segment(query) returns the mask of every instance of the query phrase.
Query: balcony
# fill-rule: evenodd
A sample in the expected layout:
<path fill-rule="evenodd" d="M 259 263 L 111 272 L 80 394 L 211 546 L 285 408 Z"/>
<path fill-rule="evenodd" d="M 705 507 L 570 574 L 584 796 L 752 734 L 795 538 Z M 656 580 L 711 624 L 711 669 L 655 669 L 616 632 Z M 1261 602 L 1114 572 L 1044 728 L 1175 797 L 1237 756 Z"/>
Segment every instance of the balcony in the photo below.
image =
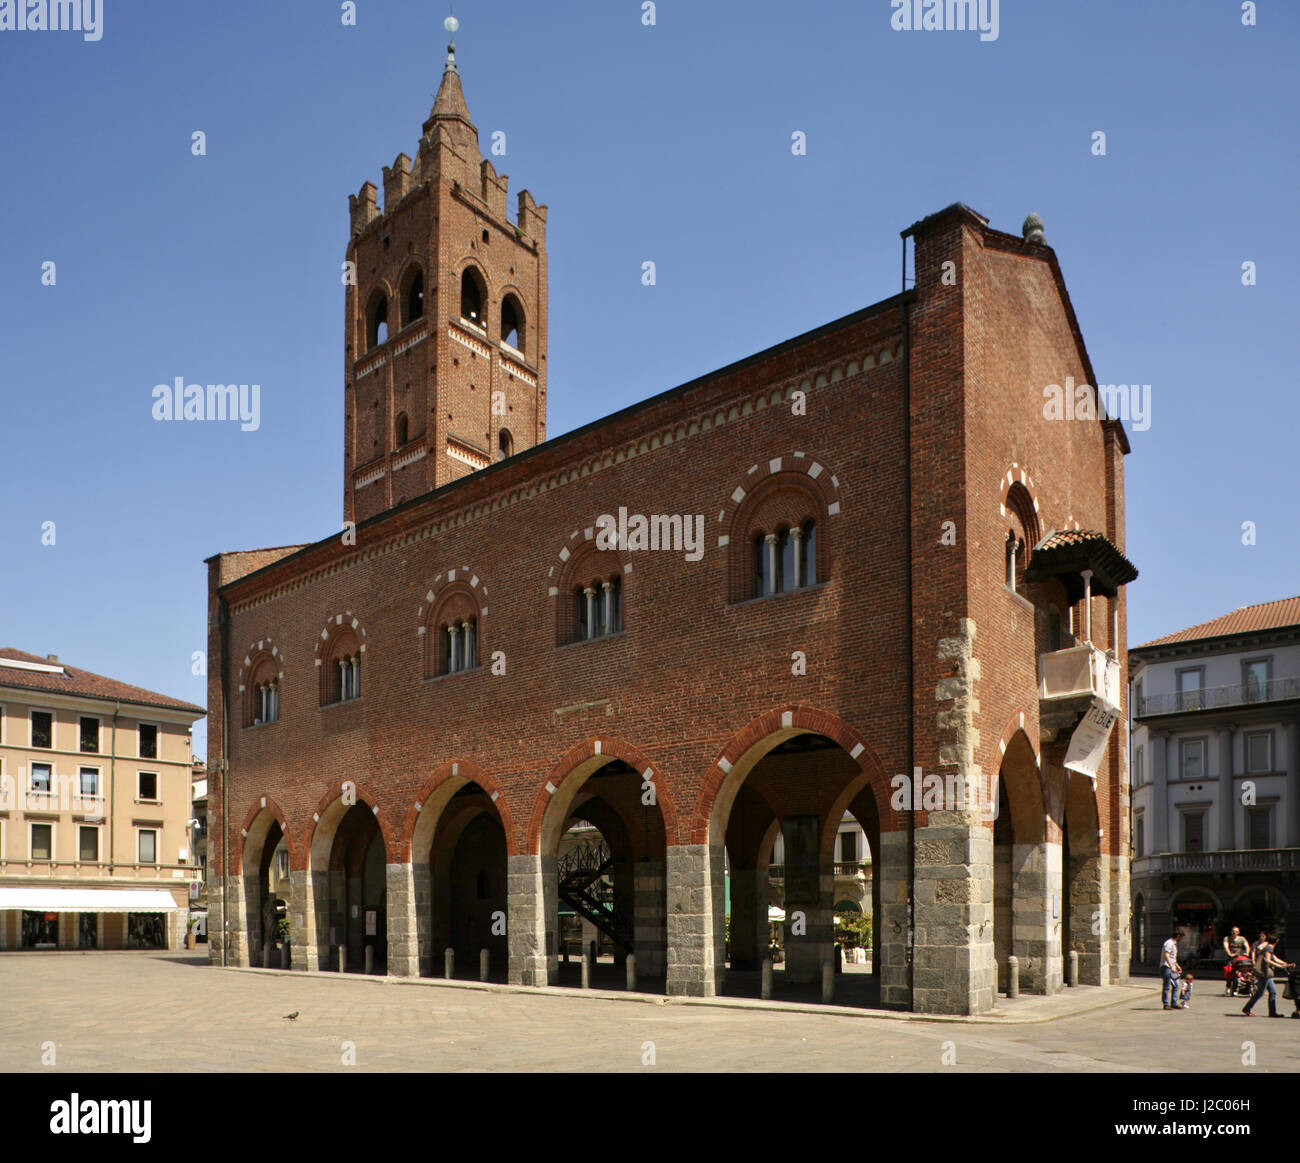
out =
<path fill-rule="evenodd" d="M 1135 719 L 1141 719 L 1164 715 L 1197 712 L 1300 700 L 1300 677 L 1290 677 L 1258 682 L 1203 688 L 1199 690 L 1147 696 L 1143 698 L 1135 711 Z"/>
<path fill-rule="evenodd" d="M 1133 859 L 1133 875 L 1158 874 L 1225 873 L 1268 871 L 1300 871 L 1300 848 L 1274 848 L 1270 849 L 1232 850 L 1191 853 L 1167 853 Z"/>
<path fill-rule="evenodd" d="M 863 877 L 869 872 L 871 866 L 869 862 L 834 862 L 834 877 L 842 879 L 849 879 Z M 774 880 L 785 880 L 785 864 L 771 864 L 768 871 L 769 879 Z"/>
<path fill-rule="evenodd" d="M 1039 702 L 1053 702 L 1066 700 L 1100 698 L 1113 708 L 1118 709 L 1120 702 L 1120 669 L 1117 661 L 1090 644 L 1083 644 L 1039 656 Z"/>

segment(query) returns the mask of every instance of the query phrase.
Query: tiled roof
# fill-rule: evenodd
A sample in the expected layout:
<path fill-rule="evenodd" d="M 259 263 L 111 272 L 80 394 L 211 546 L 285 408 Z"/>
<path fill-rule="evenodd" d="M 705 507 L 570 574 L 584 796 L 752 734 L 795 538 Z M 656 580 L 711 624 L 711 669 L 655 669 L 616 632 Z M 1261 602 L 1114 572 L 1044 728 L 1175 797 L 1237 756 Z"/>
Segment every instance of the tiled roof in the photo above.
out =
<path fill-rule="evenodd" d="M 206 708 L 60 663 L 54 663 L 50 659 L 11 648 L 0 648 L 0 688 L 7 687 L 127 703 L 188 712 L 201 716 L 206 714 Z M 44 668 L 58 667 L 59 672 L 49 669 L 32 669 L 4 666 L 3 659 L 34 664 Z"/>
<path fill-rule="evenodd" d="M 1231 635 L 1245 634 L 1300 626 L 1300 596 L 1240 608 L 1220 617 L 1153 640 L 1131 649 L 1139 649 Z"/>

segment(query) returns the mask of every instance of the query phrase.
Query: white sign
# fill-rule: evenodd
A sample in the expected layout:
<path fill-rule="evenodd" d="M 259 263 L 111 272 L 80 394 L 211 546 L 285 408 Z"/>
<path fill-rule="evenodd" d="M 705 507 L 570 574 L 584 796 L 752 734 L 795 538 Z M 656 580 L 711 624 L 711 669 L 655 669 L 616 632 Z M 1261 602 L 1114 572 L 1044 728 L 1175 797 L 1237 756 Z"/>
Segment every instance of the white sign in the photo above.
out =
<path fill-rule="evenodd" d="M 1064 763 L 1066 769 L 1078 772 L 1094 780 L 1111 731 L 1118 717 L 1118 712 L 1113 709 L 1102 699 L 1094 697 L 1090 708 L 1072 734 Z"/>

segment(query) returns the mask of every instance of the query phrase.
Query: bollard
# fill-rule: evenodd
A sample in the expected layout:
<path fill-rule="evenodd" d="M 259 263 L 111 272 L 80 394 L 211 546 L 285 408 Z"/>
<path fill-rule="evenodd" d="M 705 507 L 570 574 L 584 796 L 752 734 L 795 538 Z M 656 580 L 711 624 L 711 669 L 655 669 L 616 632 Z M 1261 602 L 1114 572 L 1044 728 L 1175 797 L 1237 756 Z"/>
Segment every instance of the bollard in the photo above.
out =
<path fill-rule="evenodd" d="M 447 980 L 454 979 L 455 961 L 454 949 L 451 946 L 444 949 L 444 975 Z"/>
<path fill-rule="evenodd" d="M 364 973 L 370 976 L 374 971 L 374 965 L 375 951 L 373 945 L 367 945 L 364 950 Z"/>
<path fill-rule="evenodd" d="M 584 956 L 581 961 L 581 988 L 586 989 L 590 988 L 591 961 L 588 957 Z"/>
<path fill-rule="evenodd" d="M 628 953 L 626 960 L 626 987 L 628 991 L 636 991 L 637 985 L 636 959 L 634 953 Z"/>
<path fill-rule="evenodd" d="M 1007 995 L 1009 999 L 1019 998 L 1019 959 L 1013 955 L 1008 958 L 1007 965 Z"/>
<path fill-rule="evenodd" d="M 835 977 L 835 967 L 833 961 L 827 959 L 822 968 L 822 1004 L 828 1004 L 834 1001 Z"/>
<path fill-rule="evenodd" d="M 281 945 L 280 967 L 283 971 L 290 968 L 290 945 L 288 941 Z"/>
<path fill-rule="evenodd" d="M 771 1000 L 773 991 L 773 962 L 771 958 L 763 959 L 761 967 L 761 979 L 760 996 L 762 1000 Z"/>
<path fill-rule="evenodd" d="M 336 961 L 337 971 L 341 973 L 345 972 L 345 948 L 342 944 L 336 947 Z"/>
<path fill-rule="evenodd" d="M 489 981 L 490 973 L 490 953 L 487 948 L 483 948 L 480 953 L 479 966 L 479 978 L 480 982 L 485 982 Z"/>
<path fill-rule="evenodd" d="M 1075 950 L 1070 950 L 1067 959 L 1067 984 L 1071 987 L 1077 987 L 1078 983 L 1078 952 Z"/>

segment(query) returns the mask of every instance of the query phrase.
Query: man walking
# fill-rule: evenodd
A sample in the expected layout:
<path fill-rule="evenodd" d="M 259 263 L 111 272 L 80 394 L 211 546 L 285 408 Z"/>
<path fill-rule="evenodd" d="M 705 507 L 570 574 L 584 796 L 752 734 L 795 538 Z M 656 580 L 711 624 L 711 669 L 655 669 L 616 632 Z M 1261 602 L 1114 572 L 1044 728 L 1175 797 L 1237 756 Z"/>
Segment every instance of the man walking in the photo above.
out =
<path fill-rule="evenodd" d="M 1168 939 L 1163 943 L 1161 956 L 1162 998 L 1163 1009 L 1168 1010 L 1177 1008 L 1178 980 L 1182 970 L 1177 958 L 1179 931 L 1175 928 Z"/>
<path fill-rule="evenodd" d="M 1255 968 L 1257 976 L 1256 990 L 1242 1011 L 1245 1016 L 1253 1016 L 1252 1009 L 1266 990 L 1268 994 L 1269 1017 L 1283 1017 L 1277 1010 L 1275 985 L 1273 979 L 1273 968 L 1289 969 L 1293 967 L 1275 957 L 1273 939 L 1262 931 L 1255 947 Z"/>

